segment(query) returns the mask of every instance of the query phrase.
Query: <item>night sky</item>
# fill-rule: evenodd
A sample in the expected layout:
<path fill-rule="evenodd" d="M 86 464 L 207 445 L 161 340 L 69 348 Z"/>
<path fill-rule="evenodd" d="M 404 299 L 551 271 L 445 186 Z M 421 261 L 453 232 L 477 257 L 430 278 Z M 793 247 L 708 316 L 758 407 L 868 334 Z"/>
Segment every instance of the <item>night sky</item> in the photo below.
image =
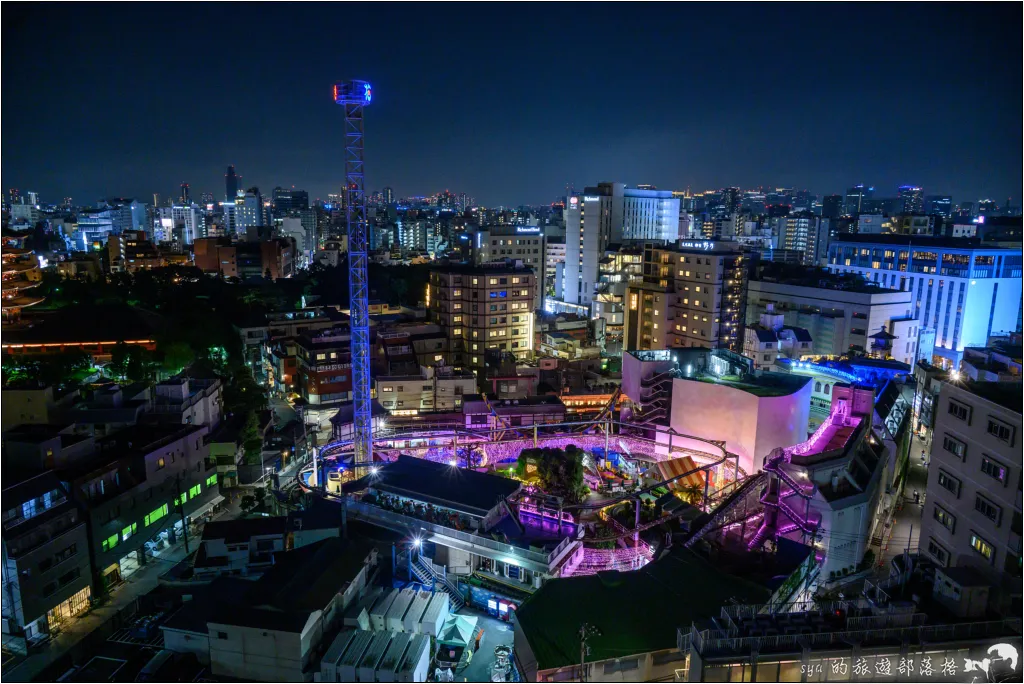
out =
<path fill-rule="evenodd" d="M 357 77 L 374 83 L 374 102 L 367 112 L 367 191 L 391 185 L 399 196 L 443 190 L 466 192 L 484 205 L 548 203 L 573 182 L 579 188 L 604 180 L 654 184 L 663 189 L 793 186 L 826 195 L 862 181 L 876 186 L 876 196 L 894 196 L 897 184 L 923 184 L 926 193 L 951 193 L 956 201 L 990 197 L 1020 205 L 1022 181 L 1022 6 L 1018 3 L 948 5 L 619 5 L 309 5 L 119 3 L 102 5 L 3 5 L 3 187 L 38 191 L 46 204 L 70 194 L 79 205 L 110 196 L 176 196 L 181 181 L 223 199 L 225 167 L 235 163 L 244 186 L 296 186 L 324 199 L 344 179 L 342 109 L 331 102 L 332 82 Z"/>

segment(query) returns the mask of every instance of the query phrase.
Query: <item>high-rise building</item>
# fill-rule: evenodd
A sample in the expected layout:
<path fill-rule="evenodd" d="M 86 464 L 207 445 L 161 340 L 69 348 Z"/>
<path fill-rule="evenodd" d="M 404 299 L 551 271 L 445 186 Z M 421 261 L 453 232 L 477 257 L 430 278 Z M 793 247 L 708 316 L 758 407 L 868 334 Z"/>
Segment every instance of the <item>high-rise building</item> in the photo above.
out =
<path fill-rule="evenodd" d="M 735 243 L 717 243 L 701 241 L 680 241 L 679 247 L 663 248 L 646 245 L 643 256 L 643 281 L 629 283 L 626 292 L 623 350 L 647 350 L 674 347 L 698 347 L 723 348 L 742 353 L 747 292 L 747 268 L 745 255 L 735 248 Z"/>
<path fill-rule="evenodd" d="M 924 200 L 923 189 L 917 186 L 903 185 L 898 188 L 898 193 L 897 198 L 899 202 L 901 212 L 905 214 L 919 214 L 924 213 Z"/>
<path fill-rule="evenodd" d="M 824 197 L 822 201 L 822 206 L 821 215 L 823 218 L 836 219 L 844 213 L 844 198 L 840 195 L 832 194 Z"/>
<path fill-rule="evenodd" d="M 570 197 L 565 213 L 566 227 L 566 257 L 561 298 L 566 303 L 589 306 L 594 296 L 594 286 L 598 278 L 598 262 L 609 245 L 632 241 L 650 241 L 673 242 L 679 238 L 679 200 L 669 191 L 631 189 L 620 183 L 605 182 Z"/>
<path fill-rule="evenodd" d="M 845 213 L 852 215 L 858 214 L 865 210 L 864 204 L 866 200 L 870 200 L 873 196 L 874 188 L 860 184 L 848 189 L 845 198 Z"/>
<path fill-rule="evenodd" d="M 388 186 L 382 190 L 383 198 L 383 202 L 387 205 L 392 205 L 395 201 L 393 189 Z"/>
<path fill-rule="evenodd" d="M 921 328 L 933 328 L 935 333 L 934 365 L 946 367 L 957 366 L 966 347 L 984 345 L 991 335 L 1016 331 L 1021 309 L 1022 283 L 1022 258 L 1019 244 L 1013 247 L 956 238 L 940 238 L 917 235 L 841 235 L 835 237 L 828 251 L 828 269 L 840 273 L 860 273 L 869 281 L 887 288 L 914 291 L 914 305 L 907 317 L 920 319 Z"/>
<path fill-rule="evenodd" d="M 546 279 L 546 239 L 540 226 L 536 225 L 497 225 L 482 228 L 470 235 L 474 263 L 483 264 L 507 260 L 520 261 L 535 272 L 538 285 L 535 289 L 534 309 L 541 310 L 543 303 L 543 284 Z"/>
<path fill-rule="evenodd" d="M 925 197 L 924 210 L 926 214 L 942 216 L 944 218 L 951 218 L 953 213 L 953 205 L 950 195 L 930 195 Z"/>
<path fill-rule="evenodd" d="M 229 202 L 233 202 L 238 194 L 238 187 L 239 176 L 236 175 L 235 168 L 233 165 L 229 165 L 225 177 L 225 190 L 226 188 L 225 200 Z"/>
<path fill-rule="evenodd" d="M 188 183 L 182 182 L 180 188 L 180 194 L 179 199 L 182 204 L 189 204 L 191 200 L 190 193 L 190 188 Z"/>
<path fill-rule="evenodd" d="M 504 352 L 523 359 L 531 356 L 534 345 L 534 313 L 535 290 L 538 286 L 535 273 L 527 267 L 489 265 L 450 265 L 439 267 L 431 273 L 427 291 L 428 307 L 432 321 L 440 324 L 450 342 L 451 364 L 456 370 L 468 369 L 479 375 L 485 370 L 485 354 L 490 351 Z"/>
<path fill-rule="evenodd" d="M 1020 511 L 1020 479 L 1023 466 L 1021 445 L 1022 431 L 1020 367 L 1019 352 L 1006 354 L 997 349 L 966 349 L 962 367 L 939 380 L 940 388 L 934 403 L 935 418 L 920 542 L 921 554 L 944 567 L 970 567 L 995 588 L 989 604 L 1006 607 L 1015 595 L 1019 613 L 1021 580 Z M 1006 376 L 1017 381 L 1002 382 L 992 370 L 1000 366 Z"/>
<path fill-rule="evenodd" d="M 805 265 L 821 265 L 826 260 L 831 221 L 814 215 L 806 211 L 788 216 L 770 219 L 773 239 L 773 247 L 777 249 L 793 250 L 801 253 L 801 262 Z"/>
<path fill-rule="evenodd" d="M 263 216 L 263 202 L 261 193 L 257 187 L 252 187 L 246 191 L 240 205 L 236 202 L 238 217 L 238 221 L 237 225 L 240 232 L 244 232 L 248 227 L 258 227 L 264 225 Z"/>

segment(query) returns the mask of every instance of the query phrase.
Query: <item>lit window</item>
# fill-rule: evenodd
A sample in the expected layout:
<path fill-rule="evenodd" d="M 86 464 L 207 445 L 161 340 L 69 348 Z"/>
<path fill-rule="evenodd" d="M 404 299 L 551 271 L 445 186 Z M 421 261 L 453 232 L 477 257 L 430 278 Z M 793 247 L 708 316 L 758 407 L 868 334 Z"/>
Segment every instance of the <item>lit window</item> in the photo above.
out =
<path fill-rule="evenodd" d="M 115 547 L 119 543 L 119 539 L 116 533 L 103 540 L 101 545 L 103 551 L 107 551 Z"/>
<path fill-rule="evenodd" d="M 994 547 L 974 532 L 971 535 L 971 547 L 980 555 L 990 562 L 992 562 L 994 555 Z"/>

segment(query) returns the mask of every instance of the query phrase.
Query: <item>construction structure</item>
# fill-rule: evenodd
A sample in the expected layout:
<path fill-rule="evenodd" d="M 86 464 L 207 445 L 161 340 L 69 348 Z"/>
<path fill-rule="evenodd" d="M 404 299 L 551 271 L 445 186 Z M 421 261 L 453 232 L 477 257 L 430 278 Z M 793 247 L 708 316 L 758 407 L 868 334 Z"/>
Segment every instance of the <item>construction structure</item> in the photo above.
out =
<path fill-rule="evenodd" d="M 372 102 L 372 86 L 366 81 L 354 80 L 333 85 L 334 101 L 345 108 L 345 182 L 350 300 L 351 358 L 353 385 L 353 467 L 366 466 L 372 462 L 371 382 L 370 373 L 370 333 L 368 303 L 367 242 L 367 227 L 364 185 L 364 134 L 363 115 L 364 107 Z"/>

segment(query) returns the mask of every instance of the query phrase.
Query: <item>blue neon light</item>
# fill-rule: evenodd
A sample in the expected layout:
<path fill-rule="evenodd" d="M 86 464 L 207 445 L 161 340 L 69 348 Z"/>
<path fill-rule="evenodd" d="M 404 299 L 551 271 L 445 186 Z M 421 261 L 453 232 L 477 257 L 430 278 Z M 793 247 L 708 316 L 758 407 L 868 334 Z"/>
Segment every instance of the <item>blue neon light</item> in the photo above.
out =
<path fill-rule="evenodd" d="M 372 92 L 371 87 L 369 83 L 364 83 L 364 98 L 366 102 L 371 102 L 372 98 Z"/>

